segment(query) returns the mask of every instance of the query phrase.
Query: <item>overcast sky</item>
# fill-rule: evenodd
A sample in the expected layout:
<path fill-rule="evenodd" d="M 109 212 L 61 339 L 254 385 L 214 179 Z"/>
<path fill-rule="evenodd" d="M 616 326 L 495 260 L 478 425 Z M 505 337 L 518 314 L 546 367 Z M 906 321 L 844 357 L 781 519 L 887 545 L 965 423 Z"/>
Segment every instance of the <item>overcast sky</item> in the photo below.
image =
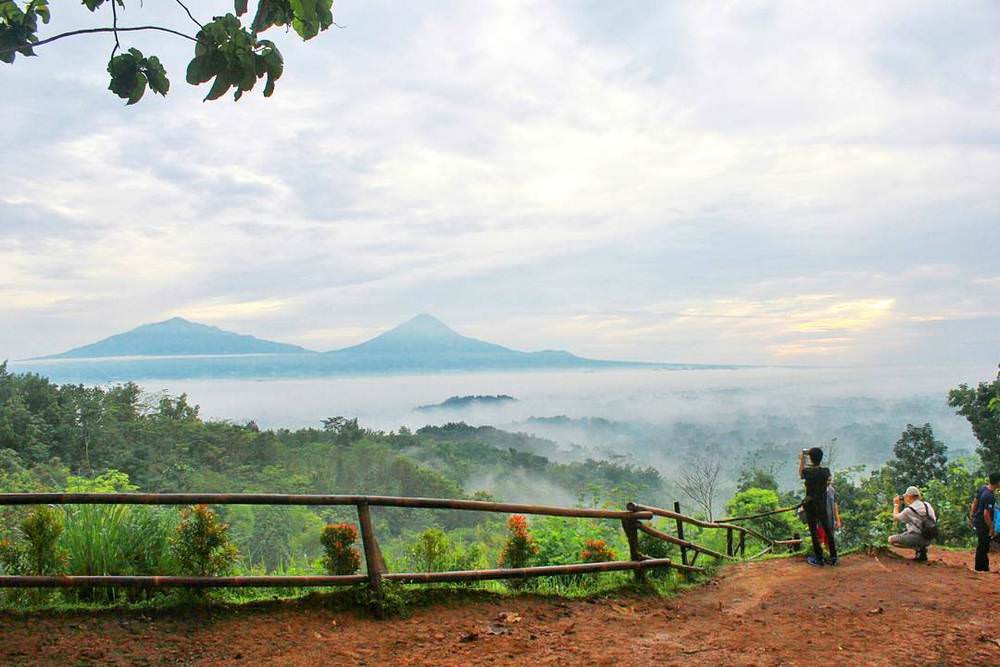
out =
<path fill-rule="evenodd" d="M 274 97 L 200 102 L 207 90 L 183 83 L 190 43 L 167 36 L 133 33 L 122 42 L 161 56 L 173 84 L 170 94 L 127 108 L 107 90 L 108 36 L 81 37 L 38 49 L 40 57 L 0 66 L 0 129 L 5 165 L 0 198 L 0 359 L 47 354 L 174 315 L 321 350 L 353 344 L 419 312 L 432 312 L 461 332 L 522 349 L 564 348 L 586 356 L 671 361 L 806 364 L 900 363 L 981 365 L 988 378 L 1000 355 L 1000 2 L 773 3 L 769 2 L 385 2 L 338 0 L 336 28 L 303 45 L 291 34 L 273 31 L 287 64 Z M 172 2 L 129 3 L 122 25 L 164 21 L 184 31 L 193 26 Z M 45 35 L 94 21 L 77 3 L 58 2 Z M 201 17 L 232 8 L 232 2 L 196 2 Z"/>

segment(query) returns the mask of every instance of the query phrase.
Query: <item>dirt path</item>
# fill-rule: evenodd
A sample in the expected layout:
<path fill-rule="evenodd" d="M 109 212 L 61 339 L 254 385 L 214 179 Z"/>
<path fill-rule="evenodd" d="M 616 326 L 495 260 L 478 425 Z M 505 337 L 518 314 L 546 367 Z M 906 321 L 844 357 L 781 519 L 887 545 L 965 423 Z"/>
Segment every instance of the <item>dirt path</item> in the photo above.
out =
<path fill-rule="evenodd" d="M 335 612 L 314 604 L 282 603 L 262 609 L 216 609 L 207 611 L 0 616 L 0 664 L 10 664 L 355 665 L 686 665 L 701 664 L 724 665 L 1000 665 L 999 619 L 1000 574 L 978 574 L 968 570 L 969 554 L 935 554 L 928 566 L 890 556 L 849 556 L 836 568 L 814 569 L 795 558 L 728 567 L 717 581 L 669 600 L 641 597 L 593 601 L 565 601 L 525 597 L 494 602 L 464 601 L 418 609 L 409 618 L 378 622 L 351 612 Z M 925 639 L 919 643 L 905 637 L 917 633 Z M 916 645 L 926 647 L 924 654 L 914 653 Z"/>

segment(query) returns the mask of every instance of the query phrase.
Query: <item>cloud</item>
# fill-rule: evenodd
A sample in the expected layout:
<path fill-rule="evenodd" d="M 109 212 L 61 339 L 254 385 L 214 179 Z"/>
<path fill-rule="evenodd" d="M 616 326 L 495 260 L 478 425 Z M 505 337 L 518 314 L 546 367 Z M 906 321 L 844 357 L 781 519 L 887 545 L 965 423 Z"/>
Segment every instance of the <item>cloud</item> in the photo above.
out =
<path fill-rule="evenodd" d="M 175 312 L 263 336 L 334 346 L 427 309 L 479 336 L 526 349 L 566 347 L 595 356 L 762 362 L 821 355 L 845 362 L 913 353 L 895 346 L 908 323 L 965 320 L 979 342 L 993 310 L 1000 162 L 1000 86 L 995 77 L 1000 51 L 988 27 L 1000 13 L 992 3 L 884 3 L 867 7 L 815 7 L 793 2 L 702 4 L 642 2 L 612 9 L 575 3 L 506 1 L 418 5 L 338 2 L 338 19 L 348 26 L 303 44 L 279 34 L 287 68 L 274 97 L 200 104 L 204 91 L 181 83 L 190 45 L 158 36 L 129 35 L 129 43 L 161 55 L 175 83 L 169 96 L 126 109 L 104 89 L 104 42 L 67 40 L 4 71 L 11 102 L 0 136 L 18 161 L 0 200 L 0 318 L 17 324 L 0 329 L 0 348 L 25 356 L 77 344 Z M 174 7 L 134 7 L 127 20 L 163 19 L 187 29 Z M 64 29 L 92 19 L 83 8 L 66 6 Z M 932 331 L 917 336 L 932 357 L 941 346 Z M 994 353 L 978 342 L 967 351 L 976 362 Z M 227 9 L 222 2 L 205 4 L 204 14 Z"/>

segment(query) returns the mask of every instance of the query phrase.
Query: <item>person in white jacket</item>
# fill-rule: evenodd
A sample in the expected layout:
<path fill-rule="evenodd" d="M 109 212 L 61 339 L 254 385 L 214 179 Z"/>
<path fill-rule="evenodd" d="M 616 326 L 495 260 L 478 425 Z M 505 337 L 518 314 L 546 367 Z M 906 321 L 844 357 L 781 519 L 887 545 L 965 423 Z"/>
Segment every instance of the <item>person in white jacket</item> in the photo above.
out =
<path fill-rule="evenodd" d="M 936 514 L 933 507 L 922 499 L 921 491 L 916 486 L 910 486 L 906 491 L 902 499 L 898 495 L 894 499 L 893 519 L 905 525 L 905 532 L 889 536 L 889 543 L 893 546 L 905 548 L 913 548 L 916 552 L 916 561 L 927 561 L 927 547 L 932 541 L 924 537 L 922 529 L 925 519 L 929 517 L 936 524 Z M 901 500 L 906 504 L 901 508 Z"/>

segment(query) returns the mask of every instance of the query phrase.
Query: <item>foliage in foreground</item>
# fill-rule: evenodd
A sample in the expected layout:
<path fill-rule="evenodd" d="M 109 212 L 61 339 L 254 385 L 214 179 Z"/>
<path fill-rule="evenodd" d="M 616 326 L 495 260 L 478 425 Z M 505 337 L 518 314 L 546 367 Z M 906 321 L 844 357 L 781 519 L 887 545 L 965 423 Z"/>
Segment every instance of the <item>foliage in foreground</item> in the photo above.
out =
<path fill-rule="evenodd" d="M 137 103 L 148 89 L 164 97 L 171 87 L 166 70 L 156 55 L 145 56 L 138 48 L 122 49 L 120 42 L 138 31 L 154 31 L 170 34 L 194 42 L 194 56 L 187 66 L 185 80 L 192 85 L 213 82 L 204 100 L 215 100 L 234 89 L 235 100 L 254 88 L 259 79 L 265 79 L 264 97 L 271 96 L 284 68 L 283 58 L 274 41 L 260 38 L 260 34 L 274 27 L 289 27 L 303 40 L 309 40 L 334 25 L 331 0 L 260 0 L 251 20 L 248 0 L 234 0 L 232 12 L 215 16 L 209 21 L 198 21 L 180 2 L 178 11 L 183 10 L 199 28 L 193 36 L 164 25 L 120 26 L 118 13 L 126 8 L 126 0 L 84 0 L 83 4 L 93 13 L 104 11 L 104 23 L 85 32 L 107 32 L 113 46 L 107 68 L 110 79 L 108 89 L 131 105 Z M 53 9 L 48 0 L 15 1 L 0 0 L 0 62 L 12 64 L 18 55 L 34 57 L 36 47 L 85 33 L 71 31 L 42 38 L 39 34 L 42 25 L 50 24 Z M 128 6 L 141 11 L 142 3 L 129 0 Z"/>

